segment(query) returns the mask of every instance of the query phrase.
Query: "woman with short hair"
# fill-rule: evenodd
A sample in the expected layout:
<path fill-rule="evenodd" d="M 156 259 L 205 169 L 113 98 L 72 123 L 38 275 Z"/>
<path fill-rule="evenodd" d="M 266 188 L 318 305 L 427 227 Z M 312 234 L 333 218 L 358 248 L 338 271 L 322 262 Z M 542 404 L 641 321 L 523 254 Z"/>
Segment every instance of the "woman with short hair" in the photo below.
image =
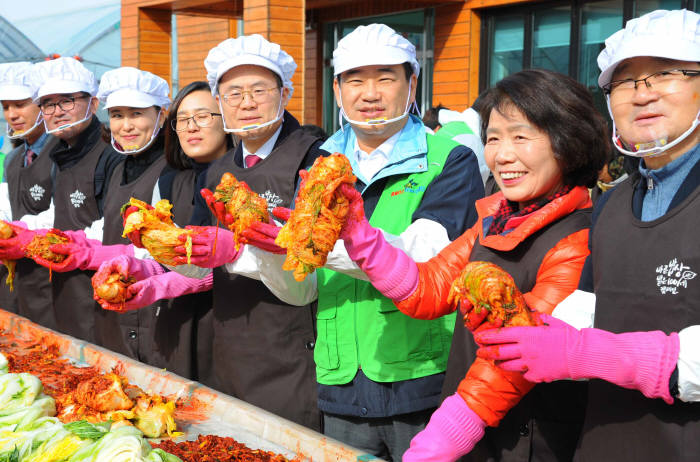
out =
<path fill-rule="evenodd" d="M 507 77 L 486 92 L 480 110 L 485 159 L 502 191 L 475 202 L 479 219 L 475 225 L 428 262 L 416 263 L 401 251 L 386 243 L 378 230 L 371 227 L 365 219 L 348 220 L 341 235 L 350 256 L 365 272 L 374 286 L 391 299 L 404 314 L 421 319 L 433 319 L 452 313 L 455 308 L 446 302 L 451 285 L 469 261 L 487 261 L 497 264 L 511 274 L 530 308 L 540 313 L 552 313 L 556 305 L 575 289 L 586 257 L 591 203 L 587 187 L 594 185 L 609 148 L 605 122 L 595 110 L 590 92 L 568 76 L 544 70 L 525 70 Z M 480 439 L 485 439 L 473 456 L 477 460 L 529 460 L 535 446 L 541 460 L 571 460 L 583 418 L 585 385 L 569 382 L 533 386 L 522 378 L 522 374 L 502 371 L 493 364 L 475 357 L 476 347 L 464 326 L 474 331 L 485 320 L 486 310 L 474 310 L 462 303 L 465 323 L 458 317 L 449 357 L 443 395 L 450 395 L 433 415 L 426 429 L 414 438 L 403 460 L 453 460 L 469 452 Z M 345 188 L 353 213 L 362 215 L 362 201 L 351 188 Z"/>

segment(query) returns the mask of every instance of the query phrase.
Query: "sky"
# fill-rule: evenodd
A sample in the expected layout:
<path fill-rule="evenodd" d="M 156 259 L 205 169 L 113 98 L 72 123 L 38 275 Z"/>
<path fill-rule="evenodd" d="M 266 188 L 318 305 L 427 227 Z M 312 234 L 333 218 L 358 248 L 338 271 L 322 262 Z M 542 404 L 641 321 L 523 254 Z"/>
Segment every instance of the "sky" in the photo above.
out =
<path fill-rule="evenodd" d="M 27 4 L 19 1 L 6 1 L 0 2 L 0 14 L 10 21 L 21 21 L 33 17 L 58 14 L 86 7 L 108 6 L 120 4 L 120 0 L 31 0 L 31 8 L 26 8 Z"/>

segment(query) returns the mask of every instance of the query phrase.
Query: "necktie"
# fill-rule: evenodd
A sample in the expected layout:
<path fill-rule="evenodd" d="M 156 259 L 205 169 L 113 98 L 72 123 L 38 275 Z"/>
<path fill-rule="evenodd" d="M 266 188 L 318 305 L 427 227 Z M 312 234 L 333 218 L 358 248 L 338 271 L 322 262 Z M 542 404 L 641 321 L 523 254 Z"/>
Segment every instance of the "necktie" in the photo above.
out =
<path fill-rule="evenodd" d="M 247 156 L 246 156 L 245 160 L 246 168 L 251 168 L 262 160 L 262 158 L 256 155 L 252 154 Z"/>
<path fill-rule="evenodd" d="M 37 156 L 35 152 L 30 149 L 27 149 L 26 154 L 26 165 L 29 166 Z"/>

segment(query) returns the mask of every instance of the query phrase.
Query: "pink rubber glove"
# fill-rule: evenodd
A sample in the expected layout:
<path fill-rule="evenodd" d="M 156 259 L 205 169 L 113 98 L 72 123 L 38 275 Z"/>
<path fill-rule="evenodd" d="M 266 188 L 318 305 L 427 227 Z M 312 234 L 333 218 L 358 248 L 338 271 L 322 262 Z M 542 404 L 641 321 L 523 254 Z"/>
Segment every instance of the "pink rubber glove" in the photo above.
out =
<path fill-rule="evenodd" d="M 425 429 L 416 435 L 412 440 L 409 448 L 403 456 L 403 462 L 433 461 L 454 461 L 471 451 L 476 443 L 483 437 L 486 425 L 478 415 L 471 410 L 462 398 L 457 393 L 445 399 L 441 405 L 432 415 Z"/>
<path fill-rule="evenodd" d="M 189 263 L 204 268 L 216 268 L 235 261 L 239 257 L 242 248 L 236 251 L 233 233 L 227 229 L 210 226 L 203 227 L 197 226 L 187 226 L 186 229 L 190 229 L 196 231 L 192 235 L 192 249 Z M 175 257 L 176 264 L 188 264 L 187 259 L 185 245 L 174 247 L 175 252 L 182 256 Z M 184 243 L 187 237 L 184 233 L 178 237 Z"/>
<path fill-rule="evenodd" d="M 242 241 L 247 244 L 251 245 L 271 253 L 280 254 L 286 254 L 286 249 L 279 246 L 274 241 L 282 228 L 273 223 L 254 222 L 250 227 L 242 232 Z M 283 221 L 288 221 L 291 213 L 291 209 L 280 207 L 276 207 L 271 211 L 275 217 Z"/>
<path fill-rule="evenodd" d="M 112 304 L 96 297 L 96 299 L 103 309 L 118 311 L 129 311 L 139 309 L 150 305 L 159 300 L 174 298 L 185 295 L 210 290 L 213 286 L 213 273 L 208 274 L 204 279 L 190 278 L 183 276 L 176 272 L 172 271 L 163 274 L 155 275 L 139 281 L 131 285 L 127 289 L 127 301 L 121 304 Z"/>
<path fill-rule="evenodd" d="M 118 273 L 126 279 L 131 276 L 138 280 L 142 280 L 155 275 L 164 274 L 166 269 L 154 260 L 146 259 L 141 259 L 125 255 L 120 255 L 101 264 L 99 268 L 93 277 L 93 280 L 106 280 L 108 276 L 114 273 Z"/>
<path fill-rule="evenodd" d="M 677 333 L 667 335 L 661 331 L 635 332 L 616 334 L 599 329 L 589 328 L 579 330 L 551 316 L 539 315 L 545 325 L 534 327 L 512 327 L 495 330 L 486 330 L 475 334 L 475 341 L 483 346 L 476 352 L 479 357 L 496 361 L 503 370 L 524 372 L 525 379 L 532 382 L 548 382 L 567 378 L 578 379 L 599 378 L 625 388 L 637 389 L 650 398 L 661 398 L 669 404 L 674 403 L 669 388 L 670 377 L 677 364 L 679 352 L 679 341 Z"/>
<path fill-rule="evenodd" d="M 350 257 L 362 270 L 368 277 L 373 286 L 385 296 L 395 301 L 402 301 L 415 291 L 419 280 L 418 268 L 415 262 L 401 250 L 394 247 L 386 241 L 381 231 L 371 226 L 364 215 L 364 205 L 360 193 L 352 186 L 344 184 L 339 187 L 340 192 L 350 201 L 350 209 L 346 222 L 342 228 L 340 238 L 344 240 L 345 247 Z"/>
<path fill-rule="evenodd" d="M 15 234 L 14 236 L 8 239 L 0 240 L 0 259 L 5 260 L 17 260 L 25 257 L 24 249 L 32 240 L 36 232 L 28 229 L 24 223 L 20 221 L 8 222 Z"/>
<path fill-rule="evenodd" d="M 61 272 L 66 272 L 78 269 L 83 270 L 96 270 L 104 262 L 121 255 L 134 256 L 134 249 L 133 245 L 103 245 L 100 241 L 93 239 L 88 239 L 83 230 L 72 231 L 71 230 L 63 232 L 70 237 L 72 242 L 64 244 L 54 244 L 49 249 L 56 253 L 67 255 L 68 257 L 61 266 L 52 265 L 53 270 Z"/>

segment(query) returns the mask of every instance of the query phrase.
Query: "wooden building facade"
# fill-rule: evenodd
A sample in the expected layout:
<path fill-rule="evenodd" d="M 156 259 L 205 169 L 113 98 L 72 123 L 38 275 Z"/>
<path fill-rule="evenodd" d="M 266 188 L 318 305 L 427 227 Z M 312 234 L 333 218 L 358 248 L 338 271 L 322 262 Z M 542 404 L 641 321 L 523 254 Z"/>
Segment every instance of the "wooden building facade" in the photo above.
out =
<path fill-rule="evenodd" d="M 419 107 L 423 110 L 439 103 L 456 110 L 466 109 L 482 90 L 511 72 L 530 67 L 544 67 L 571 75 L 588 86 L 602 100 L 595 84 L 597 73 L 596 58 L 608 36 L 623 26 L 626 20 L 659 8 L 674 9 L 678 8 L 699 9 L 700 0 L 554 0 L 548 1 L 510 0 L 122 0 L 122 65 L 138 67 L 158 74 L 179 88 L 195 80 L 205 80 L 203 61 L 210 49 L 228 37 L 258 33 L 278 44 L 294 58 L 298 65 L 293 81 L 295 90 L 288 108 L 300 121 L 321 125 L 329 132 L 337 128 L 337 111 L 332 96 L 332 76 L 331 57 L 337 41 L 357 26 L 377 22 L 386 23 L 416 44 L 421 70 L 418 95 Z"/>

